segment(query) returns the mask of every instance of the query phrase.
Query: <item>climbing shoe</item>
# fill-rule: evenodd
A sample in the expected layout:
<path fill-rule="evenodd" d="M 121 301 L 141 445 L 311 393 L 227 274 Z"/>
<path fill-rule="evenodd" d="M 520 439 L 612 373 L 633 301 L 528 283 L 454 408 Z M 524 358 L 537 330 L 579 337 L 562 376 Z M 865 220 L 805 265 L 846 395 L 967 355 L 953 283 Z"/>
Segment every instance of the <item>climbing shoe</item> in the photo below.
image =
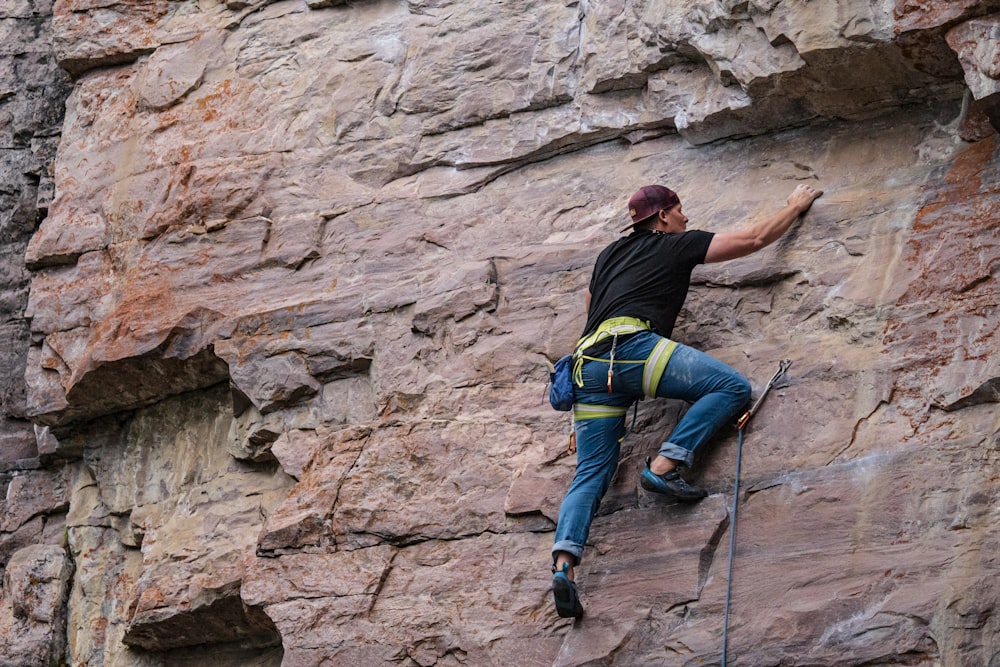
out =
<path fill-rule="evenodd" d="M 654 474 L 649 467 L 651 459 L 646 457 L 646 467 L 643 471 L 640 480 L 640 485 L 648 491 L 661 494 L 675 499 L 682 502 L 695 502 L 707 496 L 707 491 L 697 486 L 688 483 L 680 475 L 679 469 L 675 468 L 668 472 L 661 475 Z"/>
<path fill-rule="evenodd" d="M 559 616 L 565 618 L 580 618 L 583 614 L 583 609 L 578 597 L 575 583 L 568 578 L 569 563 L 563 563 L 563 569 L 554 573 L 552 587 L 556 609 Z"/>

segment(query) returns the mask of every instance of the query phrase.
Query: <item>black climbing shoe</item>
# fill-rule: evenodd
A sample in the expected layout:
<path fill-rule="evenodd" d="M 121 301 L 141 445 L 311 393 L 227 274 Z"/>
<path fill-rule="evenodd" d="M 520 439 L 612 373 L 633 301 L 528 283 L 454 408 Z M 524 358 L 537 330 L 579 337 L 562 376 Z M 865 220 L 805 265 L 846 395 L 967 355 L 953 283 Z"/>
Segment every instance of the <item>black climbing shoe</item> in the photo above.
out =
<path fill-rule="evenodd" d="M 556 609 L 559 616 L 565 618 L 580 618 L 583 614 L 583 609 L 578 597 L 575 583 L 568 578 L 567 571 L 569 567 L 569 563 L 564 563 L 561 571 L 554 572 L 552 587 Z"/>
<path fill-rule="evenodd" d="M 650 470 L 650 458 L 646 458 L 646 467 L 643 471 L 640 480 L 640 484 L 644 489 L 670 497 L 682 502 L 695 502 L 707 496 L 707 491 L 697 486 L 688 483 L 681 476 L 677 468 L 658 476 Z"/>

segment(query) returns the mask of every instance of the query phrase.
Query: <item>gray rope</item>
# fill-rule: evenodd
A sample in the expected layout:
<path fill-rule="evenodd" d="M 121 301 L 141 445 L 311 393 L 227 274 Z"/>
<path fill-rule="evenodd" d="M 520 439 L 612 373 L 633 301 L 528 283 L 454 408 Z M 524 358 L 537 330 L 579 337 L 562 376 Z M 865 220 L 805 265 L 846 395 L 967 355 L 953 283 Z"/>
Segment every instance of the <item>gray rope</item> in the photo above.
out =
<path fill-rule="evenodd" d="M 735 479 L 733 496 L 733 505 L 731 513 L 731 519 L 728 566 L 727 585 L 725 604 L 723 636 L 722 656 L 721 663 L 722 667 L 726 666 L 728 643 L 728 636 L 733 570 L 737 512 L 738 506 L 741 460 L 743 437 L 743 431 L 741 427 L 738 431 L 738 436 Z"/>
<path fill-rule="evenodd" d="M 721 667 L 725 667 L 727 657 L 729 620 L 731 600 L 732 580 L 739 497 L 740 474 L 743 438 L 743 430 L 749 420 L 759 409 L 767 395 L 778 379 L 783 376 L 791 364 L 791 360 L 784 360 L 779 363 L 779 368 L 771 378 L 756 402 L 752 407 L 737 420 L 738 438 L 735 477 L 731 518 L 728 571 L 725 604 Z"/>

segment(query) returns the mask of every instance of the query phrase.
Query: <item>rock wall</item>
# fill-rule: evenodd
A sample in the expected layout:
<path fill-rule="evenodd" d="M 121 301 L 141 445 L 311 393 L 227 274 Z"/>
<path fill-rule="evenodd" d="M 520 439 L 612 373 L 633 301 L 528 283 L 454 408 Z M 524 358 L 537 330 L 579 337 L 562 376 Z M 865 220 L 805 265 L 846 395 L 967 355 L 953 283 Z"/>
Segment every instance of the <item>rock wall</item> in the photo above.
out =
<path fill-rule="evenodd" d="M 693 227 L 723 232 L 776 209 L 798 181 L 816 183 L 827 192 L 782 241 L 749 258 L 700 268 L 674 337 L 735 365 L 761 389 L 783 358 L 793 366 L 745 432 L 727 658 L 737 665 L 990 665 L 1000 657 L 997 591 L 1000 363 L 998 359 L 1000 3 L 770 0 L 448 3 L 437 0 L 168 1 L 19 0 L 0 12 L 6 47 L 0 53 L 2 254 L 0 478 L 6 489 L 0 540 L 2 665 L 485 665 L 718 664 L 721 656 L 736 452 L 735 431 L 722 434 L 697 468 L 712 496 L 692 508 L 665 504 L 638 489 L 638 471 L 686 406 L 676 401 L 643 401 L 577 576 L 588 615 L 576 624 L 556 617 L 549 598 L 549 551 L 559 503 L 573 473 L 568 421 L 545 404 L 545 364 L 569 350 L 583 325 L 585 288 L 595 256 L 626 221 L 625 200 L 639 185 L 662 181 L 679 192 Z"/>
<path fill-rule="evenodd" d="M 30 322 L 23 317 L 31 279 L 23 258 L 30 238 L 49 207 L 54 193 L 53 165 L 63 117 L 63 103 L 71 88 L 71 78 L 59 68 L 52 47 L 51 4 L 43 0 L 15 0 L 0 7 L 0 490 L 0 569 L 3 573 L 0 594 L 0 665 L 57 664 L 66 649 L 66 601 L 74 566 L 64 538 L 68 498 L 64 465 L 42 466 L 37 446 L 35 430 L 28 414 L 25 374 L 27 356 L 31 343 Z"/>

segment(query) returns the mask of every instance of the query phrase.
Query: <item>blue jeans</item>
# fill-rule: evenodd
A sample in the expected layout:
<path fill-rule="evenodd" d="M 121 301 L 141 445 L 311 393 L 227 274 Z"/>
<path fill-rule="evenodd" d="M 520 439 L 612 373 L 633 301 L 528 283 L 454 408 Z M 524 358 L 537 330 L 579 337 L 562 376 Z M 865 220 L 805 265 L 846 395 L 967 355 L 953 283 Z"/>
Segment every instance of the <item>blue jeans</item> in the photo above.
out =
<path fill-rule="evenodd" d="M 642 383 L 645 361 L 662 337 L 645 330 L 616 345 L 612 391 L 608 394 L 607 379 L 609 363 L 605 360 L 586 360 L 582 370 L 584 387 L 575 386 L 577 404 L 610 407 L 611 416 L 581 419 L 578 412 L 575 423 L 577 446 L 577 465 L 574 478 L 561 505 L 552 553 L 563 551 L 573 554 L 579 564 L 592 521 L 616 471 L 621 443 L 625 433 L 626 411 L 631 404 L 643 396 Z M 659 454 L 690 467 L 694 460 L 695 452 L 749 401 L 751 390 L 749 382 L 731 367 L 696 349 L 678 343 L 656 388 L 656 396 L 685 400 L 692 404 L 666 441 L 660 446 Z"/>

